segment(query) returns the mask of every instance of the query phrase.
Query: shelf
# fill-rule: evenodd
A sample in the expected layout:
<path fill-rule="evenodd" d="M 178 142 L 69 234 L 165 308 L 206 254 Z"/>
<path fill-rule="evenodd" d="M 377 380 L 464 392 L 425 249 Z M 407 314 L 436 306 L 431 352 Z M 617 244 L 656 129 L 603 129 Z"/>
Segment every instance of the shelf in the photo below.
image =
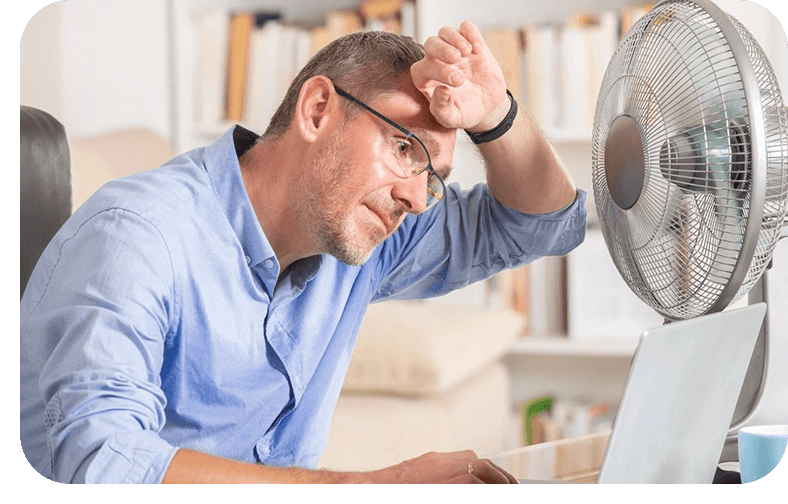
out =
<path fill-rule="evenodd" d="M 520 339 L 512 344 L 507 354 L 512 357 L 537 355 L 581 357 L 601 357 L 630 358 L 634 355 L 637 345 L 637 340 L 621 339 L 577 341 L 568 339 L 564 336 L 534 336 Z"/>
<path fill-rule="evenodd" d="M 551 141 L 557 143 L 590 143 L 592 139 L 592 134 L 591 130 L 582 128 L 549 127 L 545 129 L 545 136 Z"/>
<path fill-rule="evenodd" d="M 558 143 L 590 143 L 592 136 L 591 131 L 583 129 L 567 128 L 557 127 L 559 128 L 546 128 L 545 135 L 550 141 Z M 199 123 L 194 126 L 194 133 L 202 137 L 213 137 L 222 134 L 236 122 L 224 121 L 219 123 Z"/>

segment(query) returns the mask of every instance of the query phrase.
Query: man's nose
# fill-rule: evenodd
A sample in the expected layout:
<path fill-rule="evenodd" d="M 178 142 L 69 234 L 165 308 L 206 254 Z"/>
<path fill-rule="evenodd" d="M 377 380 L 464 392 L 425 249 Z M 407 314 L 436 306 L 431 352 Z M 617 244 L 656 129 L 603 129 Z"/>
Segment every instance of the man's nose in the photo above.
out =
<path fill-rule="evenodd" d="M 420 214 L 426 210 L 427 196 L 427 184 L 429 173 L 426 169 L 425 171 L 417 176 L 406 178 L 399 181 L 392 187 L 392 195 L 395 201 L 401 204 L 406 211 L 413 214 Z"/>

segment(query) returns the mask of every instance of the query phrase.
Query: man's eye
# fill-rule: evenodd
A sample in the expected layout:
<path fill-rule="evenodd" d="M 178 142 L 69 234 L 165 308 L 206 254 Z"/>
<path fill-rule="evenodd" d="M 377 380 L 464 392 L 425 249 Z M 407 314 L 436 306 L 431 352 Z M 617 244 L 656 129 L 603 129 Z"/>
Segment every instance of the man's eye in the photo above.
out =
<path fill-rule="evenodd" d="M 400 156 L 407 157 L 409 154 L 411 147 L 410 143 L 406 141 L 398 140 L 396 143 L 396 151 Z"/>

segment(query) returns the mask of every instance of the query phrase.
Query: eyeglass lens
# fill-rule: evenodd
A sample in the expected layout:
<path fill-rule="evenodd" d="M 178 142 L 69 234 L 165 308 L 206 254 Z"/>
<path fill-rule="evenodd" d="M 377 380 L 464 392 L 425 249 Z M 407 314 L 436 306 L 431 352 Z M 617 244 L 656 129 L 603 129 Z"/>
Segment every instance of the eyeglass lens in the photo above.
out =
<path fill-rule="evenodd" d="M 336 91 L 342 96 L 355 103 L 386 122 L 390 126 L 394 127 L 398 132 L 407 134 L 407 138 L 399 137 L 392 138 L 390 150 L 400 166 L 403 176 L 408 177 L 418 176 L 426 170 L 429 170 L 427 186 L 427 198 L 426 205 L 428 209 L 444 197 L 445 187 L 443 182 L 430 166 L 430 159 L 425 147 L 413 134 L 335 85 Z"/>
<path fill-rule="evenodd" d="M 428 155 L 422 144 L 413 138 L 401 139 L 403 138 L 394 138 L 392 142 L 391 150 L 401 169 L 404 176 L 409 177 L 419 175 L 428 169 L 430 163 Z M 444 186 L 439 177 L 431 170 L 428 172 L 427 194 L 427 205 L 428 207 L 443 198 Z"/>

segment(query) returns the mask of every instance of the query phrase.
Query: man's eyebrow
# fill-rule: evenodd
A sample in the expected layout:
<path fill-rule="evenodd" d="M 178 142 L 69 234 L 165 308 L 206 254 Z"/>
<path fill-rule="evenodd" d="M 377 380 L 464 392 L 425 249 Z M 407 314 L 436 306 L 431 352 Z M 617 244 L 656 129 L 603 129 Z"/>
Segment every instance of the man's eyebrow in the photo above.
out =
<path fill-rule="evenodd" d="M 428 150 L 431 158 L 435 158 L 439 156 L 441 151 L 440 144 L 428 130 L 418 127 L 411 130 L 424 143 Z M 451 165 L 441 171 L 437 167 L 433 167 L 441 178 L 446 181 L 451 173 L 453 168 Z"/>
<path fill-rule="evenodd" d="M 436 157 L 440 155 L 440 144 L 435 138 L 428 130 L 421 128 L 414 128 L 409 131 L 414 133 L 424 143 L 428 150 L 431 157 Z"/>

